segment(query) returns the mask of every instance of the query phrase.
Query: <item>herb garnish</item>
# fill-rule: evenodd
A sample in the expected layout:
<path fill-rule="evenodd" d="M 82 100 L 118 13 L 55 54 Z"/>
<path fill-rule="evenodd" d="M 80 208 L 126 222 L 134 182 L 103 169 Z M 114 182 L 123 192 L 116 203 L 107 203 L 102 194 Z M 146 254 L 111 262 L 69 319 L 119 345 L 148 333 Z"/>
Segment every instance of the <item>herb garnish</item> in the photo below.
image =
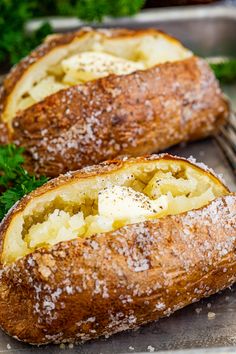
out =
<path fill-rule="evenodd" d="M 15 145 L 10 144 L 8 145 L 0 146 L 0 191 L 1 189 L 0 198 L 0 220 L 4 217 L 10 208 L 20 199 L 25 195 L 29 193 L 38 187 L 44 184 L 49 179 L 44 176 L 37 178 L 26 171 L 23 167 L 24 159 L 23 155 L 24 149 L 20 147 L 16 147 Z"/>

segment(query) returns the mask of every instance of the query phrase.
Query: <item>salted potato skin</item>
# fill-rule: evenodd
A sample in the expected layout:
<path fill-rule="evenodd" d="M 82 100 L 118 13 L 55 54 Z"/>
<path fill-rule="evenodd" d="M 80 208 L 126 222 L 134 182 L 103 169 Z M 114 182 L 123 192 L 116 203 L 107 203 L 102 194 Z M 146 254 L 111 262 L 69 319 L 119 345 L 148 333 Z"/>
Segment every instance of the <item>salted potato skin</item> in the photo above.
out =
<path fill-rule="evenodd" d="M 236 237 L 236 195 L 232 194 L 216 199 L 205 207 L 194 211 L 126 226 L 112 232 L 95 235 L 87 239 L 78 239 L 59 243 L 50 248 L 41 248 L 9 265 L 0 264 L 0 325 L 4 331 L 20 340 L 34 344 L 58 343 L 63 341 L 70 342 L 81 342 L 127 329 L 131 329 L 164 316 L 168 316 L 178 309 L 231 285 L 236 279 L 236 259 L 235 255 Z M 123 168 L 128 164 L 137 161 L 148 161 L 154 157 L 149 157 L 124 161 L 111 161 L 60 177 L 38 189 L 20 201 L 7 216 L 0 226 L 0 246 L 2 251 L 5 233 L 17 214 L 22 212 L 32 198 L 45 195 L 48 191 L 81 178 L 94 178 L 100 174 L 105 175 Z M 164 159 L 176 159 L 167 155 L 158 157 Z"/>
<path fill-rule="evenodd" d="M 128 154 L 132 156 L 159 151 L 181 142 L 203 138 L 215 132 L 224 122 L 228 113 L 228 105 L 222 97 L 215 79 L 207 64 L 201 59 L 194 57 L 182 61 L 163 64 L 144 71 L 139 71 L 123 77 L 114 75 L 90 82 L 83 86 L 74 86 L 47 97 L 41 102 L 30 107 L 17 116 L 13 121 L 14 133 L 13 141 L 18 145 L 24 146 L 27 152 L 29 169 L 32 165 L 35 172 L 55 176 L 68 170 L 74 170 L 90 164 L 96 163 L 122 155 Z"/>
<path fill-rule="evenodd" d="M 194 55 L 184 60 L 160 64 L 148 69 L 121 76 L 113 75 L 59 91 L 54 94 L 18 113 L 12 122 L 12 128 L 9 133 L 8 140 L 25 147 L 25 153 L 27 160 L 26 166 L 29 171 L 50 176 L 56 176 L 69 170 L 73 170 L 122 155 L 137 156 L 141 154 L 156 152 L 160 151 L 178 143 L 203 138 L 214 133 L 225 121 L 228 115 L 229 109 L 228 103 L 222 94 L 215 78 L 207 63 Z M 0 114 L 4 112 L 4 108 L 11 92 L 19 80 L 27 71 L 34 62 L 41 59 L 49 52 L 62 45 L 69 44 L 75 37 L 84 36 L 86 30 L 73 33 L 53 36 L 14 68 L 5 81 L 0 98 Z M 157 30 L 105 30 L 105 34 L 114 38 L 131 37 L 144 33 L 149 34 L 157 34 Z M 7 134 L 3 133 L 0 138 L 0 142 L 5 143 L 7 139 Z"/>
<path fill-rule="evenodd" d="M 35 344 L 66 341 L 71 342 L 79 342 L 95 338 L 102 335 L 110 335 L 116 332 L 136 327 L 170 314 L 176 310 L 231 285 L 236 280 L 235 241 L 235 222 L 236 196 L 219 198 L 216 203 L 195 212 L 128 226 L 109 234 L 101 234 L 86 240 L 77 240 L 58 244 L 49 251 L 43 248 L 20 260 L 13 265 L 2 269 L 0 289 L 0 318 L 1 326 L 5 331 L 21 340 Z M 219 216 L 219 223 L 213 223 L 216 212 Z"/>

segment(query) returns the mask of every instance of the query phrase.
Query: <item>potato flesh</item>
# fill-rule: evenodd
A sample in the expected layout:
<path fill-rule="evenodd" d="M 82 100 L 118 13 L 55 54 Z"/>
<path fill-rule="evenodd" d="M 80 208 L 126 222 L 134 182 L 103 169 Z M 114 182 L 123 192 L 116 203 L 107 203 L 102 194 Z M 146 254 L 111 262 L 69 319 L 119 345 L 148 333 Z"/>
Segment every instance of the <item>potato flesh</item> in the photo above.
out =
<path fill-rule="evenodd" d="M 227 194 L 227 190 L 218 181 L 208 174 L 191 167 L 185 168 L 180 164 L 159 163 L 159 168 L 150 162 L 150 167 L 135 168 L 128 170 L 123 174 L 104 177 L 100 177 L 89 185 L 80 183 L 70 191 L 55 191 L 49 203 L 49 195 L 42 203 L 35 202 L 33 206 L 28 206 L 21 217 L 21 225 L 19 220 L 15 227 L 15 231 L 10 227 L 9 235 L 5 237 L 3 256 L 4 263 L 13 262 L 40 247 L 49 247 L 62 241 L 66 241 L 80 237 L 89 237 L 94 234 L 112 231 L 123 226 L 151 219 L 177 214 L 204 206 L 217 197 Z M 63 200 L 59 203 L 56 198 L 59 194 Z"/>
<path fill-rule="evenodd" d="M 24 109 L 52 94 L 73 85 L 82 84 L 92 80 L 107 76 L 111 74 L 123 75 L 131 73 L 137 70 L 145 68 L 144 64 L 116 57 L 105 53 L 91 52 L 86 52 L 82 53 L 79 53 L 63 60 L 59 66 L 55 69 L 49 70 L 47 76 L 34 85 L 26 98 L 20 104 L 20 109 Z"/>
<path fill-rule="evenodd" d="M 165 178 L 165 174 L 163 172 L 161 181 L 165 186 L 165 194 L 161 194 L 161 189 L 150 180 L 146 188 L 148 191 L 151 183 L 151 187 L 150 198 L 142 192 L 138 192 L 129 187 L 114 186 L 100 191 L 98 195 L 98 214 L 94 216 L 90 215 L 85 218 L 81 212 L 72 216 L 67 212 L 56 210 L 43 223 L 39 223 L 31 227 L 25 239 L 31 248 L 37 247 L 41 244 L 46 244 L 53 245 L 61 241 L 65 241 L 79 237 L 88 237 L 94 234 L 111 231 L 115 229 L 115 225 L 121 226 L 147 220 L 151 217 L 159 217 L 169 215 L 178 214 L 193 209 L 199 208 L 215 198 L 211 186 L 201 194 L 194 197 L 187 197 L 186 194 L 193 192 L 197 193 L 197 181 L 193 178 L 189 180 L 195 182 L 195 189 L 191 190 L 188 185 L 188 180 L 185 181 L 186 185 L 186 189 L 183 188 L 183 179 L 179 181 L 173 177 L 169 178 Z M 159 196 L 155 198 L 157 188 L 159 191 Z M 72 222 L 76 218 L 78 225 Z"/>
<path fill-rule="evenodd" d="M 107 76 L 110 74 L 125 75 L 133 72 L 136 70 L 141 70 L 145 69 L 145 65 L 142 63 L 116 57 L 116 56 L 105 53 L 88 51 L 89 52 L 78 53 L 78 54 L 63 60 L 61 64 L 63 71 L 66 75 L 62 79 L 62 81 L 66 83 L 66 76 L 68 74 L 72 77 L 76 77 L 77 83 L 84 82 Z"/>
<path fill-rule="evenodd" d="M 31 87 L 26 87 L 30 85 L 25 85 L 25 89 L 20 98 L 15 97 L 15 104 L 14 113 L 18 111 L 26 108 L 42 100 L 46 97 L 60 90 L 72 85 L 83 84 L 89 81 L 104 77 L 110 74 L 123 75 L 129 74 L 137 70 L 144 70 L 158 64 L 170 61 L 183 60 L 193 54 L 176 41 L 171 39 L 160 33 L 155 36 L 147 35 L 136 38 L 117 40 L 105 39 L 97 34 L 91 34 L 87 44 L 82 44 L 81 47 L 64 54 L 59 61 L 55 59 L 54 62 L 47 66 L 44 71 L 40 74 L 36 81 L 34 80 L 30 83 Z M 10 120 L 6 116 L 5 120 Z M 24 82 L 21 86 L 24 87 Z"/>

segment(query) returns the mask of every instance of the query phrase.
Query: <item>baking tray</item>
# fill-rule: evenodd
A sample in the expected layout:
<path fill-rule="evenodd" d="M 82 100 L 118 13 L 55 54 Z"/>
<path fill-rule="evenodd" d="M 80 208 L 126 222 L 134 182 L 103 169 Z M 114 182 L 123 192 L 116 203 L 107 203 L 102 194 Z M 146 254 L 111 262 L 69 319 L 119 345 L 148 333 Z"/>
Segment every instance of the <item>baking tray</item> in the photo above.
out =
<path fill-rule="evenodd" d="M 107 339 L 103 338 L 73 347 L 67 345 L 63 346 L 53 345 L 42 347 L 33 347 L 19 342 L 0 332 L 0 353 L 31 353 L 35 354 L 56 353 L 104 354 L 161 352 L 168 353 L 217 353 L 236 352 L 236 285 L 232 288 L 178 311 L 168 318 L 162 319 L 157 322 L 142 327 L 135 331 L 122 332 Z M 131 19 L 106 23 L 107 26 L 148 27 L 158 27 L 174 35 L 180 39 L 196 53 L 204 56 L 221 55 L 236 55 L 235 35 L 236 31 L 236 8 L 214 7 L 198 6 L 193 8 L 183 8 L 179 9 L 146 11 Z M 168 152 L 187 157 L 191 155 L 199 161 L 203 161 L 218 173 L 223 174 L 226 182 L 232 190 L 236 192 L 236 181 L 235 176 L 222 151 L 214 139 L 210 138 L 199 142 L 192 143 L 186 146 L 180 146 L 173 148 Z M 224 90 L 231 96 L 232 104 L 236 109 L 236 86 L 225 86 Z M 208 318 L 208 312 L 213 312 L 216 316 L 212 319 Z M 73 27 L 67 21 L 67 28 Z M 191 348 L 199 348 L 192 351 Z"/>

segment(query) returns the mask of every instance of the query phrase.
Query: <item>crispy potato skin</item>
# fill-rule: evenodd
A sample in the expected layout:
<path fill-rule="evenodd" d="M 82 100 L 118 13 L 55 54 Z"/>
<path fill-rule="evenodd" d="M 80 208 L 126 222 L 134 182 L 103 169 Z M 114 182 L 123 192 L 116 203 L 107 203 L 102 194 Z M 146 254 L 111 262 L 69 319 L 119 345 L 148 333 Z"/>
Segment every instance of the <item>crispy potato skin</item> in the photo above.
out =
<path fill-rule="evenodd" d="M 7 144 L 11 142 L 11 134 L 6 123 L 0 121 L 0 145 L 2 145 Z"/>
<path fill-rule="evenodd" d="M 133 328 L 170 314 L 178 309 L 231 285 L 236 279 L 236 195 L 232 194 L 215 200 L 203 208 L 178 215 L 126 226 L 112 232 L 96 235 L 86 239 L 79 238 L 72 241 L 62 242 L 50 248 L 41 248 L 9 265 L 0 264 L 0 326 L 9 334 L 21 340 L 34 344 L 58 343 L 62 341 L 79 342 Z M 148 162 L 153 159 L 184 160 L 166 155 L 146 157 L 124 161 L 111 161 L 63 176 L 51 181 L 24 198 L 13 208 L 0 226 L 0 250 L 2 251 L 5 233 L 16 215 L 22 212 L 30 200 L 78 179 L 93 178 L 98 175 L 105 175 L 123 168 L 129 164 L 140 162 Z"/>
<path fill-rule="evenodd" d="M 182 61 L 163 64 L 147 70 L 134 73 L 124 76 L 111 76 L 90 82 L 83 86 L 74 86 L 50 96 L 46 98 L 41 102 L 30 107 L 17 115 L 13 122 L 14 133 L 13 140 L 16 144 L 25 147 L 28 159 L 28 169 L 32 168 L 35 172 L 53 176 L 88 165 L 126 154 L 133 156 L 160 151 L 180 142 L 203 138 L 215 132 L 224 123 L 228 113 L 228 104 L 222 96 L 213 74 L 206 63 L 196 56 Z"/>
<path fill-rule="evenodd" d="M 0 296 L 0 325 L 5 331 L 21 340 L 36 344 L 61 341 L 78 342 L 95 338 L 101 335 L 108 335 L 123 330 L 136 327 L 164 316 L 168 316 L 174 311 L 203 297 L 208 296 L 232 284 L 236 279 L 235 235 L 236 231 L 236 195 L 217 199 L 205 208 L 180 215 L 127 226 L 111 233 L 97 235 L 85 240 L 79 239 L 58 244 L 49 250 L 40 249 L 25 257 L 8 267 L 3 267 L 1 271 Z"/>
<path fill-rule="evenodd" d="M 111 75 L 107 77 L 59 91 L 23 111 L 19 112 L 13 120 L 13 127 L 7 139 L 6 129 L 1 133 L 0 143 L 11 141 L 25 147 L 27 161 L 26 167 L 29 171 L 50 176 L 56 176 L 69 170 L 73 170 L 122 155 L 127 154 L 133 156 L 160 151 L 181 142 L 203 138 L 215 132 L 225 121 L 228 115 L 229 107 L 228 103 L 221 93 L 217 82 L 207 63 L 197 57 L 193 56 L 181 61 L 161 64 L 149 69 L 122 76 Z M 76 38 L 87 34 L 87 29 L 73 33 L 53 36 L 29 56 L 14 67 L 6 79 L 0 94 L 0 115 L 4 110 L 8 97 L 21 77 L 26 74 L 31 65 L 42 58 L 53 49 L 70 43 Z M 157 34 L 157 30 L 123 30 L 105 30 L 103 34 L 114 38 L 138 36 L 144 34 Z"/>

